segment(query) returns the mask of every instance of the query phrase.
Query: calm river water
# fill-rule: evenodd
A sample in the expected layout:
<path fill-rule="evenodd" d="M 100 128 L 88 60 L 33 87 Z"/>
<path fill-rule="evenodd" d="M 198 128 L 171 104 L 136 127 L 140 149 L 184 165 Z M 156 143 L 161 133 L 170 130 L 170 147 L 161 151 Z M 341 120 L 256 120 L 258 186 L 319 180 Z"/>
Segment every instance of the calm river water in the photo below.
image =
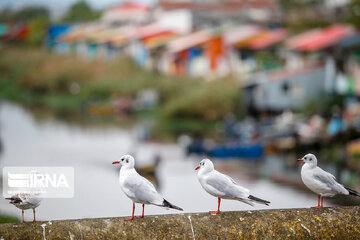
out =
<path fill-rule="evenodd" d="M 159 184 L 161 194 L 169 201 L 183 208 L 185 212 L 203 212 L 217 209 L 217 199 L 207 194 L 199 184 L 194 169 L 202 158 L 198 157 L 187 158 L 179 145 L 175 144 L 143 143 L 136 143 L 135 129 L 126 129 L 114 127 L 86 127 L 68 124 L 52 118 L 37 120 L 32 113 L 18 105 L 3 102 L 0 107 L 0 137 L 2 145 L 2 151 L 0 155 L 0 167 L 11 166 L 72 166 L 75 170 L 75 197 L 68 199 L 44 199 L 37 209 L 38 219 L 45 220 L 84 218 L 126 216 L 131 214 L 132 203 L 122 192 L 118 183 L 119 167 L 110 163 L 119 159 L 121 155 L 136 151 L 137 162 L 136 167 L 143 168 L 153 165 L 154 155 L 159 155 L 161 159 L 156 170 L 156 177 Z M 238 160 L 214 161 L 216 168 L 230 175 L 242 185 L 250 189 L 253 195 L 271 201 L 270 207 L 259 205 L 252 207 L 236 201 L 224 200 L 221 207 L 222 211 L 279 208 L 296 208 L 314 206 L 317 200 L 316 196 L 311 193 L 295 187 L 300 179 L 300 168 L 293 165 L 292 161 L 296 162 L 296 157 L 287 160 L 281 157 L 271 156 L 260 162 L 247 162 Z M 2 197 L 0 201 L 0 212 L 21 217 L 21 212 Z M 165 214 L 176 213 L 175 210 L 166 210 L 153 206 L 147 206 L 144 214 Z M 293 185 L 274 183 L 289 180 L 294 181 Z M 25 211 L 26 219 L 31 219 L 32 215 L 31 211 Z M 135 211 L 140 213 L 140 204 Z M 326 201 L 327 206 L 332 204 Z"/>

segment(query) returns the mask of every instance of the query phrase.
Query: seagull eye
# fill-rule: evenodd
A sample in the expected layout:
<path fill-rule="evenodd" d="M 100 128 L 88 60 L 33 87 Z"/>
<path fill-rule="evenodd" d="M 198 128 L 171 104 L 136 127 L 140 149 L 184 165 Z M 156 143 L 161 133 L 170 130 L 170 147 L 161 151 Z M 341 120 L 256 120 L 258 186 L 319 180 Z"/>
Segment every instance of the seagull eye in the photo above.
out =
<path fill-rule="evenodd" d="M 130 161 L 127 159 L 126 162 L 127 163 Z"/>

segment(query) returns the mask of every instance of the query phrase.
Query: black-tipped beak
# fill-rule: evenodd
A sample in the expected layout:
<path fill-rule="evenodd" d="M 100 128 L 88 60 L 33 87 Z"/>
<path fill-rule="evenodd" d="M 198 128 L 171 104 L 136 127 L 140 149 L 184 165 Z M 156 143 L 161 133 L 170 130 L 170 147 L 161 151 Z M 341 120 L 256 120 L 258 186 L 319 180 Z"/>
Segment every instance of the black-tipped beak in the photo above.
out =
<path fill-rule="evenodd" d="M 117 161 L 115 161 L 111 164 L 119 164 L 121 162 Z"/>
<path fill-rule="evenodd" d="M 198 166 L 194 169 L 196 170 L 200 169 L 200 166 Z"/>
<path fill-rule="evenodd" d="M 302 159 L 297 159 L 297 161 L 301 162 L 302 161 L 304 160 Z"/>

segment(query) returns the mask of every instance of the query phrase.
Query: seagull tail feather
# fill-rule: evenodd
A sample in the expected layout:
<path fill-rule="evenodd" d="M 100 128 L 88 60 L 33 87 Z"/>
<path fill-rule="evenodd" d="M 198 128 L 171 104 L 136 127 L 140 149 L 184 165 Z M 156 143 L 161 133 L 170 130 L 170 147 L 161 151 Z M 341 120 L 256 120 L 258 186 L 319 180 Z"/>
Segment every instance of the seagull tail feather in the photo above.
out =
<path fill-rule="evenodd" d="M 10 198 L 5 198 L 6 200 L 10 200 L 10 202 L 8 203 L 12 204 L 16 203 L 20 203 L 23 201 L 19 198 L 12 197 Z"/>
<path fill-rule="evenodd" d="M 175 209 L 182 211 L 183 211 L 183 209 L 172 204 L 171 203 L 164 199 L 163 201 L 163 205 L 162 206 L 166 208 L 170 208 Z"/>
<path fill-rule="evenodd" d="M 360 197 L 360 193 L 356 191 L 346 187 L 345 188 L 347 191 L 348 189 L 349 195 L 353 195 L 359 197 Z"/>
<path fill-rule="evenodd" d="M 261 204 L 265 204 L 265 205 L 269 206 L 270 202 L 259 198 L 255 197 L 251 195 L 250 194 L 248 198 L 251 200 Z"/>

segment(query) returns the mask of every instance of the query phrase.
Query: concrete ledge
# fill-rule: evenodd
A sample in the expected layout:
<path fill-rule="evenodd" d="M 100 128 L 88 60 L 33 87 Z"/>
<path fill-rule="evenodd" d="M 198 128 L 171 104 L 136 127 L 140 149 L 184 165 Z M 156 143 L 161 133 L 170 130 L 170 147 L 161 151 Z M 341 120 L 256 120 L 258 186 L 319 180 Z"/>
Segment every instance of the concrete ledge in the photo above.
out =
<path fill-rule="evenodd" d="M 360 239 L 360 206 L 354 207 L 345 207 L 314 209 L 293 209 L 226 212 L 214 216 L 207 213 L 147 216 L 143 219 L 135 219 L 127 223 L 121 218 L 108 218 L 52 221 L 29 223 L 0 224 L 0 239 L 12 239 L 16 240 L 31 239 L 44 239 L 48 240 L 65 239 L 187 239 L 237 239 L 241 238 L 254 239 Z"/>

